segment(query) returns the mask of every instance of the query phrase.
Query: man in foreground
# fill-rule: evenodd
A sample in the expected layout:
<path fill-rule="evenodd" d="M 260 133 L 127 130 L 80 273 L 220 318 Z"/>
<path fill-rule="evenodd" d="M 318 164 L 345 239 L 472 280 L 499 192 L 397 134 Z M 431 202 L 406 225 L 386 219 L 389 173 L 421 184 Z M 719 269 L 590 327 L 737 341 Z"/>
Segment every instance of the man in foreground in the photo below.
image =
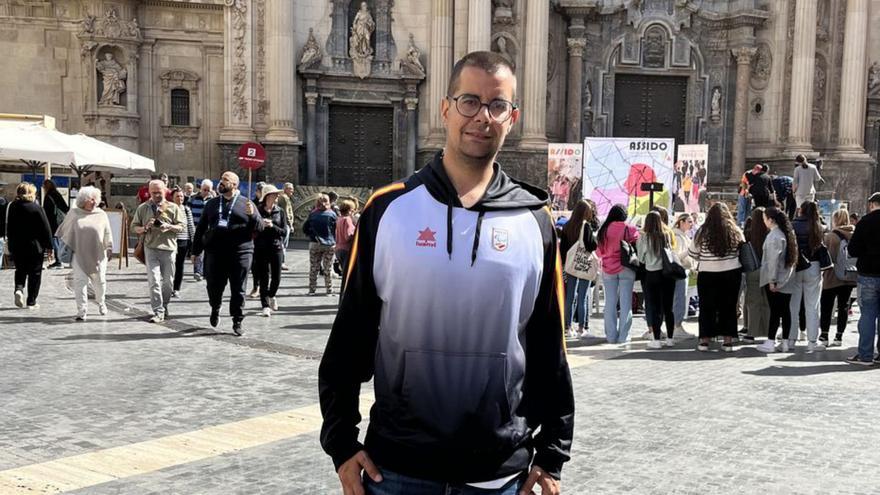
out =
<path fill-rule="evenodd" d="M 447 132 L 446 146 L 430 164 L 406 180 L 378 190 L 364 208 L 353 245 L 342 301 L 318 373 L 323 422 L 321 444 L 333 460 L 345 494 L 439 493 L 450 489 L 468 493 L 501 494 L 530 493 L 537 484 L 545 495 L 558 494 L 561 467 L 569 458 L 573 428 L 574 405 L 562 325 L 562 282 L 555 234 L 545 191 L 510 179 L 493 160 L 520 113 L 514 104 L 516 80 L 508 61 L 491 52 L 474 52 L 455 65 L 441 109 Z M 360 384 L 373 378 L 376 397 L 364 446 L 358 442 Z"/>

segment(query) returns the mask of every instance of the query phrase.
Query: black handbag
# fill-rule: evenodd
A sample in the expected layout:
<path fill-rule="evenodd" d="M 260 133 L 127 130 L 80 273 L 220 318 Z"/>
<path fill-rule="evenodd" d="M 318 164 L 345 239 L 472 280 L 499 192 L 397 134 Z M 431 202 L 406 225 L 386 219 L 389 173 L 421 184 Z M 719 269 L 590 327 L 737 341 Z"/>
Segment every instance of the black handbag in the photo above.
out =
<path fill-rule="evenodd" d="M 621 239 L 620 244 L 621 265 L 626 268 L 628 268 L 634 272 L 637 281 L 644 280 L 646 273 L 644 266 L 639 263 L 636 249 L 634 245 Z"/>
<path fill-rule="evenodd" d="M 750 273 L 760 269 L 760 265 L 753 247 L 750 242 L 745 242 L 740 244 L 739 249 L 739 260 L 744 273 Z"/>
<path fill-rule="evenodd" d="M 662 257 L 662 274 L 664 277 L 679 280 L 687 278 L 686 270 L 675 260 L 675 256 L 669 247 L 663 248 Z"/>
<path fill-rule="evenodd" d="M 817 257 L 819 262 L 820 270 L 824 271 L 833 268 L 834 264 L 827 247 L 823 244 L 814 252 Z"/>
<path fill-rule="evenodd" d="M 798 253 L 798 259 L 795 267 L 795 271 L 798 272 L 803 271 L 809 268 L 811 264 L 808 258 L 799 250 Z"/>

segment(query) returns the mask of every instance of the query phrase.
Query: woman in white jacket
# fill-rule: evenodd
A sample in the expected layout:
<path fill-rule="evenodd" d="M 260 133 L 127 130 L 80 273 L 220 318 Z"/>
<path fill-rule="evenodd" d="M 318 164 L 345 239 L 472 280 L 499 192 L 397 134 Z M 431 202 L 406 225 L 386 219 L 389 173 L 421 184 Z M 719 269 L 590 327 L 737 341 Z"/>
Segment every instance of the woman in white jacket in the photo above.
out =
<path fill-rule="evenodd" d="M 675 285 L 673 303 L 673 311 L 675 326 L 675 335 L 680 339 L 688 338 L 693 336 L 684 329 L 683 324 L 685 318 L 687 314 L 688 300 L 687 291 L 690 272 L 693 268 L 693 260 L 688 254 L 688 250 L 691 245 L 691 241 L 687 233 L 690 232 L 693 226 L 693 216 L 689 213 L 683 213 L 678 215 L 674 224 L 673 229 L 676 239 L 674 251 L 679 262 L 686 271 L 688 277 L 676 281 Z"/>

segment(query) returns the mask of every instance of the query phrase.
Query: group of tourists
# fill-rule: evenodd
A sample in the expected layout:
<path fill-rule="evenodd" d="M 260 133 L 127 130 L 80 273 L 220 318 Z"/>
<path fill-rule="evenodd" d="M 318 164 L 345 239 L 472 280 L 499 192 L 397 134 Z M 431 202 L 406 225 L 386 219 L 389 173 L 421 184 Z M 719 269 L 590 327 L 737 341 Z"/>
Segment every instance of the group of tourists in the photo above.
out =
<path fill-rule="evenodd" d="M 192 259 L 194 280 L 206 280 L 211 309 L 209 323 L 218 326 L 222 295 L 228 282 L 231 288 L 230 314 L 234 333 L 241 336 L 247 274 L 254 273 L 254 294 L 260 301 L 262 315 L 268 317 L 279 308 L 277 298 L 282 270 L 287 270 L 286 253 L 293 227 L 293 184 L 286 183 L 282 191 L 271 184 L 260 184 L 253 202 L 238 191 L 239 178 L 233 172 L 225 172 L 215 193 L 211 179 L 203 179 L 197 192 L 191 183 L 169 188 L 167 174 L 151 179 L 145 187 L 146 197 L 131 214 L 130 231 L 138 237 L 134 254 L 146 267 L 150 299 L 151 322 L 160 323 L 170 316 L 169 307 L 172 299 L 180 297 L 187 259 Z M 99 205 L 103 194 L 97 187 L 87 186 L 78 189 L 74 207 L 69 208 L 51 180 L 46 180 L 42 205 L 37 201 L 37 187 L 25 181 L 17 187 L 15 200 L 3 209 L 2 221 L 4 245 L 15 265 L 14 301 L 17 306 L 37 309 L 42 269 L 61 267 L 63 257 L 71 268 L 68 285 L 75 294 L 77 322 L 88 318 L 87 294 L 91 284 L 99 314 L 106 315 L 106 267 L 113 248 L 109 216 Z M 347 199 L 335 205 L 327 194 L 320 194 L 313 210 L 302 227 L 311 240 L 310 294 L 315 294 L 317 273 L 324 273 L 327 294 L 332 294 L 333 259 L 338 260 L 337 270 L 344 275 L 355 229 L 357 202 Z"/>

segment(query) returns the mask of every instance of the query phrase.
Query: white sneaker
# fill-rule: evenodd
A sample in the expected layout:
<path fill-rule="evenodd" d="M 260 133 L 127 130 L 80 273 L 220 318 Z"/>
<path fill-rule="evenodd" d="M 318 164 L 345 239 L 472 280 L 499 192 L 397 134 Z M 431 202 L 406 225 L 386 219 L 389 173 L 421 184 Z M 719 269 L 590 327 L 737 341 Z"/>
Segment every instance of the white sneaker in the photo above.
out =
<path fill-rule="evenodd" d="M 644 339 L 649 340 L 653 338 L 653 333 L 651 329 L 647 330 L 641 335 L 641 339 Z"/>
<path fill-rule="evenodd" d="M 107 315 L 108 311 L 106 304 L 100 304 L 99 307 L 99 314 L 102 315 Z"/>
<path fill-rule="evenodd" d="M 695 337 L 695 335 L 687 331 L 682 325 L 675 326 L 675 331 L 674 338 L 677 340 L 685 340 L 690 339 Z"/>
<path fill-rule="evenodd" d="M 803 341 L 807 340 L 807 336 L 806 332 L 802 331 L 800 331 L 799 334 L 798 339 L 796 340 Z"/>
<path fill-rule="evenodd" d="M 807 348 L 807 352 L 824 351 L 826 348 L 824 344 L 817 342 L 809 342 Z"/>
<path fill-rule="evenodd" d="M 272 311 L 276 311 L 278 310 L 278 306 L 276 297 L 270 297 L 268 302 Z"/>
<path fill-rule="evenodd" d="M 586 338 L 590 335 L 589 334 L 587 329 L 584 329 L 580 331 L 580 335 L 578 336 L 581 338 Z"/>
<path fill-rule="evenodd" d="M 785 353 L 789 352 L 794 350 L 794 346 L 791 344 L 789 340 L 782 340 L 779 347 L 779 351 Z"/>
<path fill-rule="evenodd" d="M 180 291 L 178 290 L 174 290 L 172 293 L 171 297 L 174 298 L 179 298 L 180 296 Z"/>
<path fill-rule="evenodd" d="M 568 338 L 577 338 L 577 331 L 573 329 L 570 328 L 565 330 L 567 331 L 565 332 Z"/>
<path fill-rule="evenodd" d="M 165 321 L 164 315 L 160 314 L 156 314 L 151 317 L 149 321 L 152 323 L 161 323 Z"/>
<path fill-rule="evenodd" d="M 842 340 L 838 339 L 835 339 L 829 343 L 828 347 L 841 347 L 842 345 Z"/>
<path fill-rule="evenodd" d="M 15 290 L 14 293 L 14 303 L 16 307 L 22 308 L 25 306 L 25 302 L 23 292 L 22 290 Z"/>
<path fill-rule="evenodd" d="M 758 351 L 766 353 L 776 353 L 776 346 L 774 340 L 767 339 L 761 344 L 755 347 Z"/>
<path fill-rule="evenodd" d="M 647 343 L 647 348 L 650 349 L 661 349 L 662 345 L 660 340 L 652 340 Z"/>
<path fill-rule="evenodd" d="M 668 347 L 674 347 L 674 339 L 668 338 L 665 341 L 665 346 Z"/>
<path fill-rule="evenodd" d="M 262 309 L 262 316 L 267 317 L 271 316 L 271 309 L 268 307 L 266 307 Z"/>

